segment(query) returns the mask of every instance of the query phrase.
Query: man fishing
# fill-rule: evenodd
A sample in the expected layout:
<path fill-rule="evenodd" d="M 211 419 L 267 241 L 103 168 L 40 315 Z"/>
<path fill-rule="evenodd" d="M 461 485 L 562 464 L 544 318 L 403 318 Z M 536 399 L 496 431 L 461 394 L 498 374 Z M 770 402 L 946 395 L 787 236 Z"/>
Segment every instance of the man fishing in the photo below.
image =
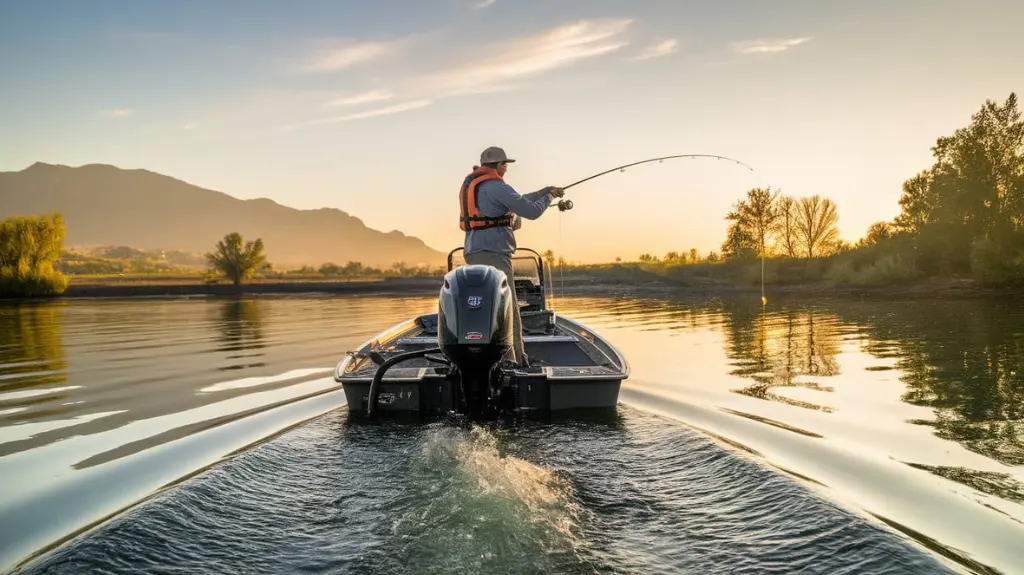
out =
<path fill-rule="evenodd" d="M 537 191 L 521 195 L 503 180 L 510 163 L 516 161 L 507 157 L 505 151 L 498 147 L 489 147 L 481 153 L 479 167 L 475 167 L 464 179 L 460 189 L 460 228 L 465 231 L 464 258 L 468 265 L 488 265 L 503 271 L 508 278 L 512 293 L 513 319 L 513 362 L 522 367 L 529 367 L 529 362 L 524 350 L 521 319 L 513 281 L 512 256 L 517 247 L 514 231 L 521 227 L 522 219 L 536 220 L 550 207 L 552 199 L 562 197 L 564 192 L 562 188 L 550 186 Z"/>

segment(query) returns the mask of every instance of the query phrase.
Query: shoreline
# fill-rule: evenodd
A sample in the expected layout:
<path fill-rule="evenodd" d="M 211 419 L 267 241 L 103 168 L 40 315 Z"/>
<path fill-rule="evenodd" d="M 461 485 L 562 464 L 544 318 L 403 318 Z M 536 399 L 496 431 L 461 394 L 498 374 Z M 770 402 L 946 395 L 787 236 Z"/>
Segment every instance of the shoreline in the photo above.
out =
<path fill-rule="evenodd" d="M 52 299 L 93 297 L 100 298 L 213 296 L 308 294 L 423 294 L 434 293 L 439 289 L 440 278 L 390 278 L 381 280 L 327 281 L 293 280 L 265 280 L 236 286 L 232 284 L 210 284 L 198 282 L 172 281 L 146 283 L 110 282 L 91 282 L 87 284 L 70 284 L 64 293 Z"/>
<path fill-rule="evenodd" d="M 1024 296 L 1024 288 L 1017 286 L 986 286 L 972 279 L 958 279 L 942 280 L 934 279 L 880 286 L 861 286 L 845 284 L 815 283 L 765 284 L 764 289 L 765 297 L 794 296 L 880 298 L 946 298 L 950 299 L 1011 298 Z M 585 291 L 603 286 L 649 293 L 666 293 L 684 295 L 761 295 L 761 285 L 747 285 L 709 280 L 675 280 L 661 277 L 645 282 L 582 275 L 566 280 L 566 285 Z"/>
<path fill-rule="evenodd" d="M 315 294 L 338 295 L 404 295 L 423 296 L 436 295 L 440 287 L 441 277 L 389 278 L 377 280 L 262 280 L 235 286 L 231 284 L 211 284 L 174 279 L 150 281 L 143 280 L 113 281 L 94 280 L 78 284 L 72 283 L 62 295 L 45 298 L 0 298 L 0 301 L 28 301 L 91 298 L 116 298 Z M 606 277 L 602 274 L 569 274 L 563 280 L 556 275 L 550 280 L 549 296 L 667 296 L 702 297 L 760 295 L 761 287 L 709 280 L 676 280 L 653 274 Z M 764 293 L 768 299 L 797 296 L 823 298 L 834 297 L 872 299 L 1011 299 L 1024 295 L 1024 290 L 1014 286 L 994 287 L 984 286 L 973 280 L 934 280 L 873 287 L 821 283 L 799 284 L 766 284 Z"/>

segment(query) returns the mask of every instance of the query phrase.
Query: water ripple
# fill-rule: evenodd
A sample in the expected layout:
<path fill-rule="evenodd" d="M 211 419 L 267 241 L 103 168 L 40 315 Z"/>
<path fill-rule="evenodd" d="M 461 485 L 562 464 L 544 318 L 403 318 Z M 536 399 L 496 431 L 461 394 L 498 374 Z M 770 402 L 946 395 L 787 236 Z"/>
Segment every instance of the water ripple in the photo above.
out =
<path fill-rule="evenodd" d="M 152 569 L 174 572 L 363 574 L 528 573 L 935 573 L 950 572 L 931 557 L 911 547 L 879 525 L 870 524 L 817 497 L 788 478 L 722 448 L 703 436 L 642 412 L 626 409 L 623 415 L 602 421 L 467 428 L 436 424 L 423 427 L 348 423 L 344 411 L 336 412 L 242 454 L 121 517 L 26 571 L 33 574 L 99 572 L 113 574 Z"/>
<path fill-rule="evenodd" d="M 1024 520 L 1021 425 L 1024 402 L 1023 308 L 1000 304 L 782 303 L 684 299 L 558 298 L 556 308 L 601 332 L 624 351 L 635 369 L 622 401 L 702 429 L 703 434 L 627 408 L 610 420 L 489 426 L 485 428 L 353 424 L 340 412 L 263 444 L 172 489 L 174 483 L 279 430 L 335 406 L 339 395 L 327 375 L 342 353 L 389 324 L 436 307 L 434 298 L 269 298 L 65 301 L 0 307 L 0 559 L 11 561 L 161 490 L 160 495 L 51 555 L 29 572 L 87 572 L 532 573 L 612 573 L 935 572 L 945 557 L 980 572 L 1020 567 L 1016 545 Z"/>

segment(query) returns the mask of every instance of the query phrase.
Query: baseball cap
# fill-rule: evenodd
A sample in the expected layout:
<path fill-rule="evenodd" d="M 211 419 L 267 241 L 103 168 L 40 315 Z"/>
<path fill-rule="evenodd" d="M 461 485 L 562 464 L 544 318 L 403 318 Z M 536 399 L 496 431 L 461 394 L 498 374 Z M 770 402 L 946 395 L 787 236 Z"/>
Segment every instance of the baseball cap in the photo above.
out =
<path fill-rule="evenodd" d="M 507 158 L 505 151 L 502 148 L 493 146 L 486 149 L 481 153 L 480 160 L 481 165 L 482 164 L 503 162 L 512 163 L 516 160 Z"/>

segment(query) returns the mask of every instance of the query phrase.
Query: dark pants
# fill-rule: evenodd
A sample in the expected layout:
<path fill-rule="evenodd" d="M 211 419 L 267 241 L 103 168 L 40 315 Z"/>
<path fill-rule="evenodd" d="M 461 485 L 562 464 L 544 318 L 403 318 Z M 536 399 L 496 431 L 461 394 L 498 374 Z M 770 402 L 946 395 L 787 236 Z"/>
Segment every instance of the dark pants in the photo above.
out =
<path fill-rule="evenodd" d="M 497 268 L 506 274 L 511 292 L 513 312 L 513 361 L 518 365 L 523 366 L 525 357 L 520 311 L 514 284 L 514 273 L 512 267 L 511 254 L 484 251 L 467 254 L 463 257 L 468 265 L 487 265 Z"/>

